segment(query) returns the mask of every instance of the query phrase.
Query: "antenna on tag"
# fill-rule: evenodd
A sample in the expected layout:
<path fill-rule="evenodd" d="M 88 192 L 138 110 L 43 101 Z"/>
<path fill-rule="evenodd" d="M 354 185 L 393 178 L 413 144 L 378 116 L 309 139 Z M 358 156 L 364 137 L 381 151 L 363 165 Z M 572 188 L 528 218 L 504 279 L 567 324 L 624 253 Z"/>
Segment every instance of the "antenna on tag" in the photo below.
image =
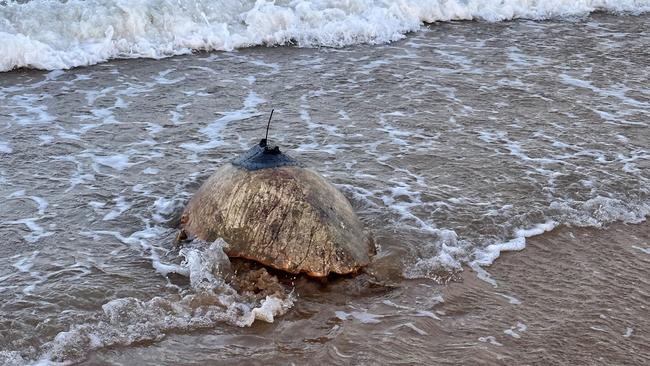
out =
<path fill-rule="evenodd" d="M 265 143 L 265 145 L 268 140 L 268 134 L 274 110 L 273 108 L 271 111 L 267 125 L 265 137 L 264 139 Z"/>

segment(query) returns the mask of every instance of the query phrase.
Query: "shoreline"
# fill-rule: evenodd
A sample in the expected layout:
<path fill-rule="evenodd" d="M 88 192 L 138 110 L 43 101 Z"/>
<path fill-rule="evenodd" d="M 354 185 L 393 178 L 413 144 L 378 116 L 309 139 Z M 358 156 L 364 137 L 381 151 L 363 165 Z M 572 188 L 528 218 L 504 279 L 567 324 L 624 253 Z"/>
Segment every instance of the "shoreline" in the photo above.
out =
<path fill-rule="evenodd" d="M 443 291 L 447 310 L 457 311 L 468 307 L 490 320 L 492 327 L 498 324 L 504 330 L 480 336 L 477 332 L 478 339 L 486 344 L 485 356 L 497 365 L 501 363 L 499 357 L 511 358 L 523 364 L 644 364 L 650 360 L 650 355 L 642 353 L 650 335 L 650 321 L 647 317 L 650 285 L 647 275 L 650 264 L 650 254 L 642 250 L 650 248 L 650 220 L 637 224 L 613 223 L 602 229 L 562 226 L 548 232 L 527 239 L 526 247 L 523 251 L 503 253 L 487 270 L 497 283 L 496 287 L 478 278 L 474 272 L 465 272 L 460 283 L 450 283 Z"/>
<path fill-rule="evenodd" d="M 235 365 L 309 363 L 374 365 L 379 363 L 398 364 L 428 363 L 433 364 L 520 365 L 640 365 L 648 362 L 649 356 L 643 352 L 650 336 L 650 320 L 646 317 L 650 295 L 650 281 L 643 278 L 650 263 L 650 255 L 635 248 L 650 246 L 650 221 L 637 224 L 614 223 L 603 229 L 569 227 L 565 226 L 528 239 L 526 250 L 504 254 L 487 270 L 497 282 L 497 288 L 478 278 L 474 272 L 464 270 L 460 279 L 443 285 L 433 285 L 430 280 L 410 280 L 393 289 L 372 288 L 354 280 L 322 285 L 301 281 L 297 286 L 298 303 L 276 323 L 255 322 L 251 328 L 220 327 L 182 334 L 170 334 L 158 343 L 94 351 L 80 364 L 125 363 L 151 364 L 156 360 L 166 363 L 188 362 L 186 344 L 192 341 L 203 353 L 191 362 Z M 266 345 L 256 352 L 246 352 L 252 345 Z M 355 306 L 348 306 L 351 298 Z"/>

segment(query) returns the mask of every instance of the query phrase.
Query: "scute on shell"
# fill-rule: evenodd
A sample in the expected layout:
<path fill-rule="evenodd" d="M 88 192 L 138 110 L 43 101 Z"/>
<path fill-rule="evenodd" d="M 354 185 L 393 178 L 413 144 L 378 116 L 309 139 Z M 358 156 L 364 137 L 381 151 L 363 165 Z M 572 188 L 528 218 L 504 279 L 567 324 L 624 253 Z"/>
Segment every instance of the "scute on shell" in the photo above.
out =
<path fill-rule="evenodd" d="M 294 165 L 286 165 L 270 168 L 251 170 L 228 163 L 220 168 L 204 183 L 185 208 L 182 223 L 184 234 L 210 242 L 222 237 L 228 244 L 227 254 L 232 257 L 240 257 L 257 261 L 265 265 L 292 273 L 304 273 L 316 277 L 326 276 L 330 273 L 346 274 L 355 272 L 367 265 L 375 251 L 371 237 L 364 232 L 362 226 L 351 205 L 344 195 L 313 170 Z"/>

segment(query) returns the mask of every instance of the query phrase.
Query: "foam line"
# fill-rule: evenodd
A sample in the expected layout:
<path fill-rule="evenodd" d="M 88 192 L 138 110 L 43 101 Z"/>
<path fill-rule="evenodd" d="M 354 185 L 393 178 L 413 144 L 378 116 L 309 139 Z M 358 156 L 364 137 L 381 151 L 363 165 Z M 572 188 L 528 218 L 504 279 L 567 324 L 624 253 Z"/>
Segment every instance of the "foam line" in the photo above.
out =
<path fill-rule="evenodd" d="M 303 47 L 339 47 L 362 43 L 385 43 L 403 38 L 405 33 L 419 30 L 424 22 L 467 20 L 501 21 L 520 18 L 541 19 L 583 16 L 595 11 L 622 12 L 637 14 L 650 11 L 650 0 L 465 0 L 434 1 L 416 0 L 385 1 L 373 0 L 340 1 L 226 1 L 197 0 L 191 1 L 153 0 L 72 0 L 64 2 L 56 0 L 34 0 L 23 4 L 12 2 L 0 6 L 0 72 L 22 67 L 51 70 L 95 64 L 116 58 L 160 58 L 189 53 L 198 50 L 228 50 L 259 45 L 297 45 Z"/>

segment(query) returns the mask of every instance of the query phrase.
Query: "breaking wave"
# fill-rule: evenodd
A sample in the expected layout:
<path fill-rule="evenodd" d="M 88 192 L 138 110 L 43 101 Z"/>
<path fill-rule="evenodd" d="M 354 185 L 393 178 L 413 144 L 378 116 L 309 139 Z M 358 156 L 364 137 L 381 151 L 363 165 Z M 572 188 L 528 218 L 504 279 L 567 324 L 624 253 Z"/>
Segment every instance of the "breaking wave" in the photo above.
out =
<path fill-rule="evenodd" d="M 22 67 L 51 70 L 96 64 L 115 58 L 161 58 L 198 51 L 229 50 L 260 45 L 296 45 L 302 47 L 340 47 L 363 43 L 385 43 L 403 38 L 405 33 L 419 30 L 423 23 L 456 20 L 500 21 L 523 18 L 534 20 L 583 16 L 595 11 L 638 14 L 650 11 L 650 0 L 440 0 L 436 1 L 414 0 L 385 1 L 369 0 L 266 1 L 154 0 L 72 0 L 65 2 L 54 0 L 37 0 L 26 3 L 0 2 L 0 25 L 0 72 Z"/>
<path fill-rule="evenodd" d="M 58 333 L 52 341 L 43 346 L 46 350 L 38 364 L 68 363 L 82 360 L 88 352 L 113 346 L 124 346 L 146 342 L 161 341 L 169 332 L 185 332 L 211 328 L 221 324 L 228 324 L 239 327 L 249 327 L 257 320 L 272 323 L 276 317 L 283 315 L 293 306 L 294 297 L 292 293 L 285 294 L 282 299 L 275 294 L 259 298 L 254 293 L 238 292 L 225 280 L 231 271 L 229 259 L 223 250 L 225 243 L 221 238 L 208 246 L 200 245 L 181 249 L 179 255 L 185 260 L 179 265 L 154 261 L 154 268 L 163 275 L 174 273 L 190 278 L 190 288 L 181 290 L 178 294 L 158 296 L 144 300 L 131 297 L 118 298 L 102 305 L 103 312 L 96 323 L 73 324 L 68 331 Z M 25 362 L 15 353 L 0 354 L 0 362 L 4 358 L 7 363 L 13 359 L 17 365 Z"/>
<path fill-rule="evenodd" d="M 493 264 L 495 260 L 499 258 L 502 252 L 523 250 L 526 246 L 527 238 L 543 234 L 563 225 L 567 226 L 601 228 L 615 222 L 622 222 L 630 224 L 637 224 L 645 221 L 650 214 L 650 202 L 628 202 L 618 199 L 599 196 L 582 202 L 568 201 L 556 201 L 551 203 L 545 215 L 543 222 L 534 224 L 532 220 L 527 220 L 526 227 L 516 228 L 506 241 L 484 238 L 485 244 L 481 245 L 459 239 L 456 233 L 452 230 L 438 230 L 440 239 L 436 244 L 435 255 L 421 258 L 403 271 L 406 278 L 430 278 L 438 281 L 442 281 L 439 275 L 440 269 L 451 270 L 461 270 L 462 266 L 466 264 L 475 272 L 479 278 L 497 287 L 497 283 L 485 268 Z"/>

